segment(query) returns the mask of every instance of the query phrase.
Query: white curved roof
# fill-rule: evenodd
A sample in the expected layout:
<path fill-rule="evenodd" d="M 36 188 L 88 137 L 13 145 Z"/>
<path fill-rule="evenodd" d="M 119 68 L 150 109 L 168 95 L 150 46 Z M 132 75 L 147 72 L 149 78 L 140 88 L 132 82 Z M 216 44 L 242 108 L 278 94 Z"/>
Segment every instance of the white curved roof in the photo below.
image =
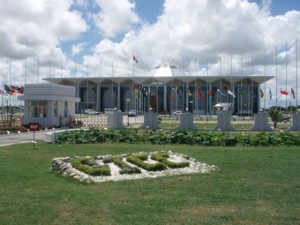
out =
<path fill-rule="evenodd" d="M 164 62 L 159 66 L 155 67 L 154 69 L 149 72 L 149 76 L 152 77 L 168 77 L 181 76 L 185 76 L 185 74 L 176 67 L 172 65 L 171 66 L 168 62 Z"/>

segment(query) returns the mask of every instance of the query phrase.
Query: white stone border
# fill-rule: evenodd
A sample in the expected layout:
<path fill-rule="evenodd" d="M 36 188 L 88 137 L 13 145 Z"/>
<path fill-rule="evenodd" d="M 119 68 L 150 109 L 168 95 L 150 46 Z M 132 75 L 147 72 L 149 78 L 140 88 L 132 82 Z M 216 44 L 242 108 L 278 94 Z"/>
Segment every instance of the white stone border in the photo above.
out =
<path fill-rule="evenodd" d="M 213 165 L 209 165 L 205 163 L 202 163 L 186 155 L 175 153 L 168 151 L 169 156 L 168 160 L 176 162 L 188 162 L 191 164 L 187 167 L 174 169 L 168 168 L 162 171 L 147 171 L 143 169 L 138 167 L 141 171 L 141 173 L 137 174 L 120 174 L 119 172 L 121 169 L 113 163 L 107 163 L 111 170 L 111 176 L 92 176 L 82 172 L 72 167 L 71 162 L 70 164 L 71 158 L 67 157 L 54 158 L 52 162 L 52 170 L 61 172 L 65 176 L 69 176 L 82 182 L 91 183 L 97 183 L 110 181 L 131 180 L 147 178 L 154 178 L 164 176 L 168 176 L 185 174 L 200 173 L 208 173 L 217 169 L 217 167 Z M 134 167 L 138 166 L 128 163 L 125 157 L 131 154 L 122 154 L 121 156 L 125 162 Z M 149 159 L 151 154 L 161 152 L 160 151 L 146 153 Z M 105 156 L 100 156 L 96 157 L 98 158 L 112 157 L 111 155 Z M 140 153 L 145 153 L 144 151 Z"/>

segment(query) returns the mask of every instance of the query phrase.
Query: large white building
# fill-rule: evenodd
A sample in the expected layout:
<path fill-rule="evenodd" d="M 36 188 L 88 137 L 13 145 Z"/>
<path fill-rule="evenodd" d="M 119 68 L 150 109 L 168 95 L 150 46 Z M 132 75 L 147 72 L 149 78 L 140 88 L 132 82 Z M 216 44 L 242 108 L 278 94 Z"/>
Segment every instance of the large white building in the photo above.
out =
<path fill-rule="evenodd" d="M 168 63 L 162 63 L 160 66 L 156 67 L 147 75 L 140 76 L 138 75 L 123 77 L 125 76 L 114 76 L 61 78 L 45 78 L 44 80 L 57 84 L 76 87 L 76 97 L 81 98 L 80 102 L 76 104 L 76 112 L 81 113 L 86 109 L 94 109 L 103 113 L 108 108 L 116 108 L 122 111 L 133 110 L 147 112 L 150 107 L 156 112 L 161 113 L 172 113 L 176 111 L 183 111 L 187 109 L 196 114 L 209 114 L 214 113 L 214 105 L 221 103 L 223 104 L 228 103 L 231 112 L 235 114 L 248 114 L 257 113 L 260 108 L 260 85 L 273 78 L 272 76 L 187 76 L 184 73 Z"/>

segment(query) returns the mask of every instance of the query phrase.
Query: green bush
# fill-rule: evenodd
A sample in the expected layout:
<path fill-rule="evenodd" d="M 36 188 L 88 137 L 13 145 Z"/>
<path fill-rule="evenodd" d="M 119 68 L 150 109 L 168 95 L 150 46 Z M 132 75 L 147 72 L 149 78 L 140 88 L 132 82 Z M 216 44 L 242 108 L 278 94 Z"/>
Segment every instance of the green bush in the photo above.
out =
<path fill-rule="evenodd" d="M 166 165 L 162 163 L 158 162 L 159 163 L 151 164 L 143 161 L 147 159 L 147 155 L 139 154 L 132 154 L 126 158 L 128 162 L 129 162 L 138 166 L 148 171 L 159 171 L 164 170 L 166 169 Z"/>
<path fill-rule="evenodd" d="M 157 153 L 151 154 L 151 159 L 155 160 L 164 164 L 170 168 L 182 168 L 187 167 L 191 164 L 188 162 L 178 162 L 180 163 L 170 161 L 168 160 L 169 156 L 168 153 L 164 152 L 159 152 L 161 153 Z"/>
<path fill-rule="evenodd" d="M 141 173 L 140 169 L 139 169 L 136 167 L 132 167 L 121 159 L 123 158 L 119 156 L 115 156 L 117 157 L 113 157 L 112 162 L 121 168 L 120 173 L 121 174 L 126 174 Z"/>
<path fill-rule="evenodd" d="M 97 164 L 95 160 L 90 157 L 81 157 L 79 158 L 75 158 L 71 160 L 71 165 L 75 168 L 87 174 L 94 176 L 106 175 L 107 176 L 111 175 L 111 173 L 110 169 L 107 165 L 101 166 Z"/>
<path fill-rule="evenodd" d="M 182 130 L 158 131 L 144 131 L 138 132 L 138 129 L 111 130 L 99 129 L 93 128 L 89 130 L 75 130 L 66 132 L 56 138 L 56 143 L 62 144 L 63 143 L 73 144 L 94 143 L 149 143 L 158 145 L 169 144 L 185 144 L 190 145 L 213 146 L 234 146 L 238 145 L 259 146 L 276 146 L 280 145 L 287 146 L 300 146 L 300 133 L 292 133 L 287 131 L 283 132 L 262 132 L 258 133 L 254 132 L 253 133 L 249 132 L 242 133 L 236 132 L 203 131 Z"/>

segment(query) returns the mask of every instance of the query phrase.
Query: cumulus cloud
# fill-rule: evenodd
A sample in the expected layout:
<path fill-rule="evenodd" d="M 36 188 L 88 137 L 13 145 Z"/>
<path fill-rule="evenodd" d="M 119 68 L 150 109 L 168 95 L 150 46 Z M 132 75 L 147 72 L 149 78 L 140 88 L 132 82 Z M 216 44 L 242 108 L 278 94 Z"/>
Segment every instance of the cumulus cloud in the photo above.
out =
<path fill-rule="evenodd" d="M 87 25 L 78 12 L 68 10 L 73 2 L 70 0 L 54 0 L 50 1 L 44 0 L 37 1 L 31 0 L 12 0 L 8 1 L 0 1 L 0 18 L 1 22 L 0 27 L 0 35 L 1 39 L 0 46 L 0 55 L 13 58 L 22 58 L 35 56 L 42 53 L 41 51 L 45 49 L 45 45 L 49 48 L 54 48 L 59 45 L 61 41 L 64 41 L 74 39 L 87 29 Z"/>
<path fill-rule="evenodd" d="M 77 76 L 84 74 L 89 67 L 89 74 L 108 76 L 132 75 L 132 53 L 138 57 L 139 63 L 135 64 L 135 74 L 143 75 L 148 74 L 149 70 L 167 59 L 187 74 L 194 74 L 195 67 L 197 75 L 206 75 L 207 62 L 210 75 L 219 75 L 222 67 L 222 74 L 227 75 L 231 73 L 235 75 L 246 74 L 260 74 L 275 75 L 275 48 L 278 47 L 278 74 L 286 74 L 285 57 L 285 44 L 288 43 L 288 74 L 295 74 L 295 39 L 300 40 L 300 11 L 289 11 L 282 15 L 272 16 L 271 11 L 272 0 L 263 0 L 260 5 L 246 0 L 165 0 L 162 13 L 154 24 L 142 23 L 139 16 L 135 10 L 135 2 L 131 0 L 95 0 L 87 6 L 87 1 L 78 0 L 74 1 L 68 0 L 12 0 L 4 3 L 0 1 L 0 55 L 20 59 L 33 56 L 38 57 L 43 68 L 40 72 L 41 76 L 61 76 L 61 59 L 63 63 L 63 71 L 66 76 L 74 76 L 74 64 L 66 56 L 61 48 L 61 44 L 70 40 L 74 40 L 84 32 L 95 32 L 94 27 L 100 31 L 96 36 L 100 40 L 91 47 L 93 53 L 83 56 L 83 65 L 77 65 Z M 92 46 L 83 38 L 72 42 L 72 56 L 81 57 L 84 52 L 83 46 Z M 28 73 L 36 71 L 37 60 L 27 60 Z M 71 8 L 74 3 L 82 7 L 81 13 Z M 49 58 L 52 58 L 51 67 L 56 67 L 50 74 Z M 115 42 L 114 38 L 121 35 L 123 38 Z M 278 81 L 283 82 L 286 77 L 280 76 Z M 20 61 L 20 69 L 24 66 L 24 62 Z M 7 71 L 6 67 L 0 63 L 0 67 Z M 291 86 L 294 79 L 289 79 Z M 274 79 L 269 84 L 274 85 Z"/>
<path fill-rule="evenodd" d="M 140 22 L 138 15 L 134 12 L 135 4 L 130 2 L 129 0 L 109 0 L 111 1 L 103 0 L 96 0 L 97 5 L 100 7 L 100 12 L 94 16 L 95 24 L 101 31 L 105 37 L 114 37 L 120 33 L 127 32 L 131 29 L 133 24 L 136 24 Z"/>
<path fill-rule="evenodd" d="M 80 54 L 83 50 L 83 49 L 86 44 L 87 43 L 84 42 L 80 43 L 73 45 L 71 51 L 72 51 L 72 55 L 74 56 Z"/>

